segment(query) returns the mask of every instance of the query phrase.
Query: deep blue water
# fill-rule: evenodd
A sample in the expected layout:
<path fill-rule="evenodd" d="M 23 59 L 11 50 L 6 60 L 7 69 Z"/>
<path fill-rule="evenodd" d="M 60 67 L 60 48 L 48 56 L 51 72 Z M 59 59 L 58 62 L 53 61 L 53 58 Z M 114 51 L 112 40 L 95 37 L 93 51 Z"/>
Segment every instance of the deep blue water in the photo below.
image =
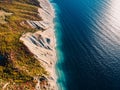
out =
<path fill-rule="evenodd" d="M 56 23 L 58 21 L 60 22 L 56 26 L 57 33 L 56 37 L 60 37 L 61 42 L 57 41 L 58 43 L 58 56 L 59 62 L 58 60 L 57 67 L 59 68 L 58 73 L 57 71 L 59 77 L 58 82 L 61 88 L 61 90 L 64 90 L 63 86 L 64 87 L 68 90 L 120 90 L 120 0 L 54 0 L 53 2 L 57 4 L 59 8 L 60 9 L 56 11 L 60 11 L 57 15 Z M 63 54 L 60 53 L 62 52 Z M 60 36 L 59 35 L 60 32 Z"/>

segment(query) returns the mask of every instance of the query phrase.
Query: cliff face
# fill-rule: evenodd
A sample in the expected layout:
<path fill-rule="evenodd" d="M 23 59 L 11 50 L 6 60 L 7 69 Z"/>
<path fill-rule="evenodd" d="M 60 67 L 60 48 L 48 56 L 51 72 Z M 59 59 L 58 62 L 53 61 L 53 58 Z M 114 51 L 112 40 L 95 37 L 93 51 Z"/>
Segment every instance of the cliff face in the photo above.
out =
<path fill-rule="evenodd" d="M 42 19 L 42 21 L 26 21 L 32 28 L 36 28 L 39 30 L 34 33 L 27 33 L 21 36 L 20 40 L 23 41 L 24 45 L 27 46 L 30 51 L 34 54 L 35 58 L 39 60 L 48 72 L 50 74 L 47 76 L 46 77 L 49 83 L 49 86 L 51 87 L 46 87 L 46 89 L 47 90 L 47 88 L 49 88 L 51 90 L 57 90 L 56 79 L 55 70 L 56 56 L 55 45 L 56 43 L 55 38 L 54 27 L 53 20 L 55 16 L 54 13 L 54 11 L 48 0 L 39 0 L 40 3 L 40 7 L 42 8 L 38 8 L 38 10 L 39 14 L 38 14 Z"/>

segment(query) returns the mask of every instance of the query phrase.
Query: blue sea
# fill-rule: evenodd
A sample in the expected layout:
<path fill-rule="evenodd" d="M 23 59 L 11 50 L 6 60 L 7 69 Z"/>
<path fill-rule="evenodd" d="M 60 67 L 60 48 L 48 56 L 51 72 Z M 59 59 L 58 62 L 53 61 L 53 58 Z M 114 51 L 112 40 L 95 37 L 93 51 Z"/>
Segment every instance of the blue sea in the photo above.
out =
<path fill-rule="evenodd" d="M 58 58 L 56 66 L 56 71 L 58 78 L 58 82 L 59 90 L 120 90 L 120 0 L 53 0 L 50 2 L 52 2 L 56 12 L 56 17 L 54 21 L 55 25 L 55 29 L 57 41 L 57 48 L 56 46 L 57 54 Z"/>

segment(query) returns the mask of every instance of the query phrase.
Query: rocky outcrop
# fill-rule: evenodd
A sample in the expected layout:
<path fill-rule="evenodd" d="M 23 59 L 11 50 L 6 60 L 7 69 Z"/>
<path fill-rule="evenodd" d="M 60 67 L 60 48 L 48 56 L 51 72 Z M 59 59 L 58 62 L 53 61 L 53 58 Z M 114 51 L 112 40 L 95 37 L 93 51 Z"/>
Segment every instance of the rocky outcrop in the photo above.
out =
<path fill-rule="evenodd" d="M 42 21 L 28 21 L 30 20 L 26 21 L 31 27 L 37 29 L 41 30 L 45 30 L 49 28 L 50 27 L 48 22 Z"/>
<path fill-rule="evenodd" d="M 8 16 L 12 15 L 12 13 L 9 13 L 2 10 L 0 10 L 0 23 L 3 24 L 7 22 L 5 20 L 7 15 Z"/>

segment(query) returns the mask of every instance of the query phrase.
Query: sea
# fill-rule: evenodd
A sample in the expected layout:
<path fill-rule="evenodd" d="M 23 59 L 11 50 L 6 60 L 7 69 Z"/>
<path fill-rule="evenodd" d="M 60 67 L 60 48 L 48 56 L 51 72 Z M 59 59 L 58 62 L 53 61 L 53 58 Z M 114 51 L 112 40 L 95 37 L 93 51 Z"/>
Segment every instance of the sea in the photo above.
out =
<path fill-rule="evenodd" d="M 59 89 L 60 90 L 120 90 L 120 0 L 51 0 L 52 5 L 53 5 L 55 10 L 56 16 L 54 20 L 55 26 L 55 30 L 57 42 L 56 50 L 58 59 L 56 65 L 56 71 L 58 78 L 57 82 Z"/>

